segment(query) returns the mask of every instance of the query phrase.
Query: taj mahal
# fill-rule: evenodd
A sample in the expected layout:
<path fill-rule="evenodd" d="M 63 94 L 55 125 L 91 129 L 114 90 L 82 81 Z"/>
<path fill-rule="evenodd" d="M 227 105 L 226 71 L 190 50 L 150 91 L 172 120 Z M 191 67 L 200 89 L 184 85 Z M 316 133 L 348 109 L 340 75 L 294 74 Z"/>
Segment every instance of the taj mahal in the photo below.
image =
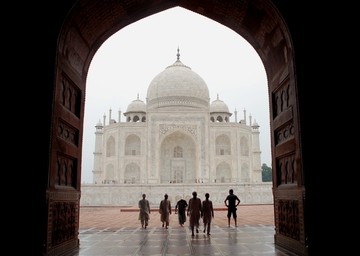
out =
<path fill-rule="evenodd" d="M 81 205 L 136 205 L 142 194 L 146 193 L 151 204 L 157 205 L 166 192 L 174 206 L 181 197 L 187 200 L 195 190 L 201 199 L 206 192 L 210 193 L 210 199 L 216 204 L 222 204 L 231 187 L 243 203 L 272 203 L 272 182 L 262 182 L 261 153 L 259 138 L 259 125 L 244 110 L 239 117 L 237 111 L 231 113 L 226 103 L 217 95 L 217 99 L 210 101 L 208 86 L 200 75 L 181 62 L 178 48 L 175 62 L 153 78 L 148 87 L 146 101 L 141 100 L 139 96 L 129 104 L 125 112 L 118 111 L 116 120 L 110 108 L 108 116 L 104 115 L 95 126 L 95 142 L 93 172 L 93 184 L 82 185 Z M 233 121 L 229 121 L 234 113 Z M 123 114 L 125 121 L 121 120 Z"/>

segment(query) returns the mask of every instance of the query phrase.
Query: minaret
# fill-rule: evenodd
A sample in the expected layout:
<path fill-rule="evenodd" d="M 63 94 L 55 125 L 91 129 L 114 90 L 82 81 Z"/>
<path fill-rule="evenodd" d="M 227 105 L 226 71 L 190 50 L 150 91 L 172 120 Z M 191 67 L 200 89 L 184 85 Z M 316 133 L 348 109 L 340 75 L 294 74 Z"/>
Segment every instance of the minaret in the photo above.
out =
<path fill-rule="evenodd" d="M 237 123 L 237 109 L 235 107 L 235 112 L 234 110 L 235 116 L 235 123 Z"/>
<path fill-rule="evenodd" d="M 111 123 L 111 115 L 112 109 L 110 107 L 109 112 L 109 126 Z"/>
<path fill-rule="evenodd" d="M 121 109 L 119 109 L 118 114 L 118 121 L 120 124 L 121 120 L 121 112 L 122 114 Z"/>
<path fill-rule="evenodd" d="M 246 112 L 245 107 L 243 111 L 244 117 L 244 124 L 246 124 Z M 251 121 L 250 124 L 251 126 Z"/>
<path fill-rule="evenodd" d="M 94 154 L 93 174 L 93 183 L 96 184 L 101 184 L 102 176 L 101 163 L 102 155 L 102 151 L 103 131 L 103 126 L 99 119 L 99 121 L 94 128 L 96 128 L 95 135 L 95 149 L 93 154 Z"/>
<path fill-rule="evenodd" d="M 259 126 L 256 121 L 255 119 L 254 122 L 251 126 L 252 128 L 252 146 L 253 156 L 252 163 L 253 165 L 252 182 L 257 183 L 258 183 L 262 182 L 262 178 L 261 159 L 261 154 L 260 145 L 259 134 L 260 134 L 259 130 Z"/>

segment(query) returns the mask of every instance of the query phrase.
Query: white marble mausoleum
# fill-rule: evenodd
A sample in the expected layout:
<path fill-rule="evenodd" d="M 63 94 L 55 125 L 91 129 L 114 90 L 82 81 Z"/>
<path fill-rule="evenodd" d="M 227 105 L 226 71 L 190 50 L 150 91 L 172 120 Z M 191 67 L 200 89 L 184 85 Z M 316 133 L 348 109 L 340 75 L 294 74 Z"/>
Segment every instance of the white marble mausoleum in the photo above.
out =
<path fill-rule="evenodd" d="M 113 119 L 111 109 L 107 118 L 104 114 L 103 120 L 96 123 L 93 175 L 93 184 L 82 186 L 81 205 L 136 205 L 142 193 L 146 193 L 149 200 L 158 204 L 166 192 L 174 203 L 181 198 L 190 198 L 193 190 L 197 190 L 199 197 L 204 198 L 202 194 L 208 193 L 215 204 L 222 204 L 230 187 L 245 203 L 272 203 L 272 182 L 262 182 L 261 153 L 259 138 L 259 126 L 244 110 L 239 121 L 235 110 L 233 121 L 229 121 L 232 114 L 226 103 L 218 98 L 210 102 L 208 87 L 203 78 L 181 62 L 178 49 L 176 61 L 153 78 L 148 88 L 145 102 L 138 97 L 128 105 L 126 112 L 119 111 L 117 120 Z M 121 121 L 121 115 L 125 115 L 125 121 Z"/>

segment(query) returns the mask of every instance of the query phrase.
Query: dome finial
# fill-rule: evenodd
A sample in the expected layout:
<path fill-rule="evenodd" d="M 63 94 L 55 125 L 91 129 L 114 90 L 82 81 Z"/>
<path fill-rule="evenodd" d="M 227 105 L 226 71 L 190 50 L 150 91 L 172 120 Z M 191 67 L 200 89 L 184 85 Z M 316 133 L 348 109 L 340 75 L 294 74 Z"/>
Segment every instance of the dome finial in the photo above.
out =
<path fill-rule="evenodd" d="M 180 59 L 179 47 L 178 45 L 177 52 L 177 61 L 181 60 Z"/>
<path fill-rule="evenodd" d="M 139 93 L 137 93 L 137 100 L 139 100 Z"/>
<path fill-rule="evenodd" d="M 219 94 L 217 92 L 217 100 L 219 100 Z"/>

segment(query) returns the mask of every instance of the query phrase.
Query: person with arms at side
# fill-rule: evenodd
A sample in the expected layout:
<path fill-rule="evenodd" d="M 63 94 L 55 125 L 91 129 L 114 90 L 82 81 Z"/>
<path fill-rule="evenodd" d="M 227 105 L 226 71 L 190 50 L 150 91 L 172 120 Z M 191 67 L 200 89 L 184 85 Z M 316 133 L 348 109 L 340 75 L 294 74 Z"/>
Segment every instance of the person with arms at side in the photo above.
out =
<path fill-rule="evenodd" d="M 235 223 L 235 227 L 237 227 L 237 207 L 240 203 L 241 202 L 239 198 L 234 194 L 233 189 L 229 189 L 229 194 L 224 201 L 225 205 L 228 209 L 227 217 L 228 219 L 228 227 L 230 227 L 230 221 L 232 215 Z"/>
<path fill-rule="evenodd" d="M 149 214 L 151 213 L 149 201 L 146 198 L 146 194 L 142 194 L 142 199 L 138 201 L 139 211 L 139 219 L 141 223 L 142 228 L 146 227 L 145 228 L 145 229 L 147 228 L 149 220 L 150 219 Z"/>
<path fill-rule="evenodd" d="M 203 220 L 204 228 L 203 232 L 207 231 L 207 235 L 210 235 L 211 223 L 213 217 L 214 219 L 214 213 L 213 204 L 211 200 L 209 200 L 209 193 L 206 193 L 205 195 L 205 199 L 202 203 L 202 216 Z"/>
<path fill-rule="evenodd" d="M 199 221 L 201 217 L 202 213 L 202 204 L 201 199 L 197 197 L 197 192 L 193 191 L 195 192 L 192 193 L 193 197 L 189 199 L 188 207 L 187 211 L 187 215 L 191 217 L 189 218 L 190 226 L 192 232 L 192 236 L 194 236 L 194 229 L 196 226 L 196 233 L 198 233 L 199 223 L 200 225 Z"/>
<path fill-rule="evenodd" d="M 166 193 L 163 200 L 161 200 L 159 208 L 160 218 L 162 225 L 163 228 L 165 224 L 165 228 L 168 229 L 170 216 L 171 214 L 171 203 L 169 199 L 168 201 L 168 196 Z"/>
<path fill-rule="evenodd" d="M 178 220 L 180 225 L 183 226 L 186 221 L 186 209 L 188 206 L 186 200 L 182 199 L 180 199 L 177 203 L 175 207 L 175 214 L 178 214 Z"/>

